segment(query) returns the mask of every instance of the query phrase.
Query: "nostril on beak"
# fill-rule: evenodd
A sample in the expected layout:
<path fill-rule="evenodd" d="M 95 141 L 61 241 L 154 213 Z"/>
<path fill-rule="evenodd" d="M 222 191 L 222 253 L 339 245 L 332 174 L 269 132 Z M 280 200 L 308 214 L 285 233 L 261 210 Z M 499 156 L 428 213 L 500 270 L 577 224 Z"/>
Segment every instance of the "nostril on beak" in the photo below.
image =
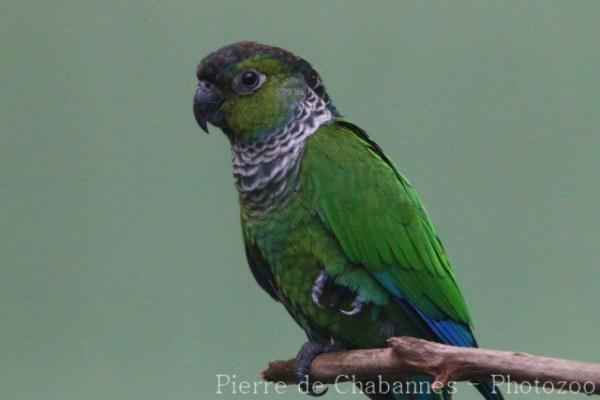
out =
<path fill-rule="evenodd" d="M 193 109 L 195 118 L 201 129 L 208 133 L 207 122 L 214 124 L 215 123 L 214 116 L 220 105 L 222 100 L 221 92 L 213 83 L 205 80 L 199 80 L 194 94 Z"/>
<path fill-rule="evenodd" d="M 211 82 L 202 80 L 200 82 L 199 80 L 197 87 L 201 90 L 208 91 L 212 90 L 214 86 Z"/>

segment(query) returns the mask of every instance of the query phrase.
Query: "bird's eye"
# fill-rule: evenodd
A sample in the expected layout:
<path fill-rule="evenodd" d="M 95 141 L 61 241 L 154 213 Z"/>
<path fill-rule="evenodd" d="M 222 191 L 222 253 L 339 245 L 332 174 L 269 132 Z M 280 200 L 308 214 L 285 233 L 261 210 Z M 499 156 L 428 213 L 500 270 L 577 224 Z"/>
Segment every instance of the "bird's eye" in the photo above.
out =
<path fill-rule="evenodd" d="M 240 80 L 243 85 L 249 88 L 253 88 L 257 84 L 259 80 L 259 75 L 255 72 L 257 71 L 248 70 L 250 71 L 245 71 L 241 76 Z"/>
<path fill-rule="evenodd" d="M 265 75 L 264 75 L 257 71 L 252 69 L 249 69 L 241 71 L 234 80 L 234 89 L 240 93 L 245 94 L 251 93 L 257 89 L 263 84 L 266 79 Z"/>

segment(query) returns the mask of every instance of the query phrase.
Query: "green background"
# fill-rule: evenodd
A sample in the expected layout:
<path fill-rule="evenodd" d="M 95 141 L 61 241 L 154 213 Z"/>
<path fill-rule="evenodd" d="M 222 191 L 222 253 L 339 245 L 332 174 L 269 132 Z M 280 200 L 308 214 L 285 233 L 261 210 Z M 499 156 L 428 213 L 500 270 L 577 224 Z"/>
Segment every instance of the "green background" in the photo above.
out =
<path fill-rule="evenodd" d="M 600 246 L 600 2 L 594 1 L 431 2 L 296 1 L 62 2 L 4 1 L 1 6 L 0 267 L 0 399 L 218 399 L 215 373 L 236 374 L 238 380 L 256 380 L 268 360 L 293 356 L 305 338 L 288 314 L 255 285 L 244 258 L 227 140 L 215 129 L 208 137 L 197 128 L 191 110 L 196 64 L 205 54 L 233 41 L 256 40 L 284 47 L 308 59 L 320 72 L 339 110 L 370 133 L 419 190 L 442 236 L 475 320 L 475 329 L 482 346 L 600 362 L 599 250 Z M 476 391 L 465 387 L 456 398 L 477 399 Z"/>

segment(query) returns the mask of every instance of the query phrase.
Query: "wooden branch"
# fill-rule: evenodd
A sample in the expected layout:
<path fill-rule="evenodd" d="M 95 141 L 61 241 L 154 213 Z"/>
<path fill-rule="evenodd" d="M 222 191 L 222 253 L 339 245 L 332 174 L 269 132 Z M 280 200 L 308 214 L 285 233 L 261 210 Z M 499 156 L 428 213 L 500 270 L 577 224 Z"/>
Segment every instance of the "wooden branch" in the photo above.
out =
<path fill-rule="evenodd" d="M 539 356 L 516 352 L 508 352 L 476 348 L 467 348 L 450 346 L 411 337 L 395 337 L 388 340 L 391 348 L 343 351 L 323 354 L 317 357 L 311 365 L 310 372 L 312 379 L 324 383 L 337 383 L 350 380 L 358 381 L 373 379 L 398 380 L 415 373 L 424 373 L 435 377 L 433 386 L 438 388 L 451 381 L 482 381 L 493 376 L 496 383 L 527 384 L 544 388 L 553 387 L 557 393 L 560 389 L 567 391 L 580 391 L 589 394 L 600 394 L 600 364 L 575 361 Z M 284 361 L 275 361 L 270 363 L 267 370 L 263 371 L 263 379 L 274 382 L 297 383 L 294 374 L 294 359 Z"/>

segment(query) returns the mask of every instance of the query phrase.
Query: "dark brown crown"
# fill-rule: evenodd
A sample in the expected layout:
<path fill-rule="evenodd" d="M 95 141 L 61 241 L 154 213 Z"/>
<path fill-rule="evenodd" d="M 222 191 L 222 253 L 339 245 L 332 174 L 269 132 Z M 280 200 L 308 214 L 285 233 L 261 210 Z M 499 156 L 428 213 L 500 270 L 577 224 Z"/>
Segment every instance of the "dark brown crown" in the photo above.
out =
<path fill-rule="evenodd" d="M 307 85 L 321 98 L 327 103 L 330 104 L 330 99 L 322 82 L 318 74 L 310 64 L 305 60 L 286 50 L 276 47 L 248 41 L 244 41 L 231 44 L 220 49 L 210 54 L 201 61 L 197 69 L 197 73 L 198 79 L 207 79 L 217 83 L 222 81 L 224 75 L 230 67 L 247 58 L 257 54 L 261 54 L 266 57 L 280 60 L 292 73 L 296 72 L 302 74 Z"/>

